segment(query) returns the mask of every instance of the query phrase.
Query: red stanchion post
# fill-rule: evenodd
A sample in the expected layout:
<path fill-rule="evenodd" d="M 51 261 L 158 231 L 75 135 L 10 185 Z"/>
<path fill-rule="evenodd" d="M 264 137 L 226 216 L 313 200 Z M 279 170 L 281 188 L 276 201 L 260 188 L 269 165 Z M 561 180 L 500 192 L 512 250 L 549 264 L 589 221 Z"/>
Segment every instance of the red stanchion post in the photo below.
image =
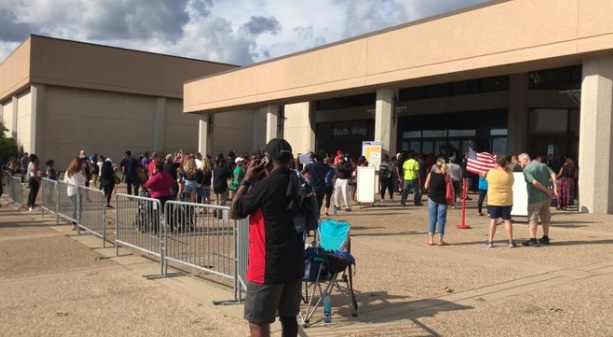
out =
<path fill-rule="evenodd" d="M 461 224 L 457 225 L 456 228 L 459 229 L 471 229 L 471 226 L 467 225 L 465 221 L 466 211 L 466 205 L 467 189 L 467 185 L 465 180 L 463 180 L 462 191 L 462 207 Z"/>

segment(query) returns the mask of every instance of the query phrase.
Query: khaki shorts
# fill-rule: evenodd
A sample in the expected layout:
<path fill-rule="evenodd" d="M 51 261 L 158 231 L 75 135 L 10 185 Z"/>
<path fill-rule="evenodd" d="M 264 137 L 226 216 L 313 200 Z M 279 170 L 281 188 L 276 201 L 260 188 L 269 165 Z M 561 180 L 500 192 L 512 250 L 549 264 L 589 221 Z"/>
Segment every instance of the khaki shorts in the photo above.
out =
<path fill-rule="evenodd" d="M 550 209 L 551 201 L 552 200 L 549 199 L 536 203 L 528 205 L 528 217 L 529 225 L 534 226 L 538 226 L 539 218 L 540 218 L 542 225 L 549 225 L 551 222 L 551 214 Z"/>

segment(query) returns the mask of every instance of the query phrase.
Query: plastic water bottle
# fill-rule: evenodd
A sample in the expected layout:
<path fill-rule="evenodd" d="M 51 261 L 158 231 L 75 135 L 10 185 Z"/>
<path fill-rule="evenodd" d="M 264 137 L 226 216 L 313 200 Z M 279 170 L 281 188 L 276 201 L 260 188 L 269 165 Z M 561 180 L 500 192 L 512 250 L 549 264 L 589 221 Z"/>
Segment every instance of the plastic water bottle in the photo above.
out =
<path fill-rule="evenodd" d="M 324 319 L 324 323 L 330 323 L 332 322 L 332 318 L 331 316 L 332 312 L 331 301 L 331 297 L 329 293 L 325 292 L 323 296 Z"/>
<path fill-rule="evenodd" d="M 336 204 L 333 208 L 333 215 L 337 215 L 338 206 L 337 208 Z"/>

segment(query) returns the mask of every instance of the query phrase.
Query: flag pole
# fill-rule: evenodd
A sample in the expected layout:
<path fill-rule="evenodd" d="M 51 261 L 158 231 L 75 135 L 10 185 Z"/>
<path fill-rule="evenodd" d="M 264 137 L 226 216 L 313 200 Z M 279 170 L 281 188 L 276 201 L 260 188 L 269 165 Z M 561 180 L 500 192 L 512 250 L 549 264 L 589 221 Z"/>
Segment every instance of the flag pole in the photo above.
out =
<path fill-rule="evenodd" d="M 466 205 L 467 189 L 467 185 L 466 180 L 463 180 L 462 191 L 462 209 L 461 220 L 461 224 L 460 224 L 455 227 L 458 229 L 471 229 L 471 226 L 467 225 L 466 225 L 465 221 L 466 211 Z"/>

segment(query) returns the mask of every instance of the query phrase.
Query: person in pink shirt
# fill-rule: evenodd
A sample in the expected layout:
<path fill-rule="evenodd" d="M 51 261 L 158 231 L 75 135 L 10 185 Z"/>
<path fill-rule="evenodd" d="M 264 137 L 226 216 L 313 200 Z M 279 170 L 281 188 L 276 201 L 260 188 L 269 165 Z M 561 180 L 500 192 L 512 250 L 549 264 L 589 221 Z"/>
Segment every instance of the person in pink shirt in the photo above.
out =
<path fill-rule="evenodd" d="M 151 192 L 151 197 L 160 200 L 162 210 L 164 210 L 164 206 L 167 201 L 172 199 L 173 194 L 172 189 L 173 184 L 174 186 L 174 180 L 172 176 L 168 173 L 163 170 L 164 163 L 160 160 L 155 160 L 155 168 L 153 173 L 147 181 L 145 187 Z M 168 215 L 166 215 L 167 224 L 168 222 Z"/>

